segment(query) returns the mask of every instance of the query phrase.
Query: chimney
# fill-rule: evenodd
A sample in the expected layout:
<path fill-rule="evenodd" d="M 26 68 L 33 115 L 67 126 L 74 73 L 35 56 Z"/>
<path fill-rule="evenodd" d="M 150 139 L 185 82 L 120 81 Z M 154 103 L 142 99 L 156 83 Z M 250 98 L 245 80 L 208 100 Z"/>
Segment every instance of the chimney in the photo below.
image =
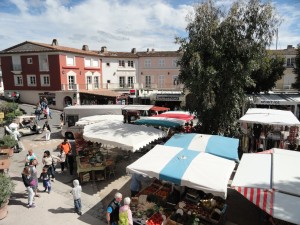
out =
<path fill-rule="evenodd" d="M 82 50 L 87 51 L 89 51 L 89 49 L 88 45 L 83 45 Z"/>
<path fill-rule="evenodd" d="M 53 39 L 52 44 L 50 45 L 54 46 L 58 46 L 58 42 L 57 39 Z"/>
<path fill-rule="evenodd" d="M 153 48 L 152 51 L 153 52 L 156 50 Z"/>
<path fill-rule="evenodd" d="M 107 52 L 107 47 L 106 46 L 102 46 L 101 49 L 102 54 L 103 52 Z"/>
<path fill-rule="evenodd" d="M 149 48 L 147 48 L 147 52 L 149 52 Z"/>
<path fill-rule="evenodd" d="M 135 53 L 134 54 L 136 53 L 136 48 L 132 48 L 131 53 Z"/>
<path fill-rule="evenodd" d="M 293 49 L 293 45 L 287 45 L 287 49 Z"/>

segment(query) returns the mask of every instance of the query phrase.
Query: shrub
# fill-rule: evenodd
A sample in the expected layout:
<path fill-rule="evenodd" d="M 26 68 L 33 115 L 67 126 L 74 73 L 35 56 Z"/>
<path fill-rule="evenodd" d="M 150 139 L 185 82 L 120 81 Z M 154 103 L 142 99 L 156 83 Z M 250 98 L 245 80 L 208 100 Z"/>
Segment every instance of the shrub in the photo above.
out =
<path fill-rule="evenodd" d="M 8 175 L 4 174 L 0 174 L 0 206 L 1 208 L 3 204 L 7 202 L 14 190 L 15 186 L 15 184 Z"/>

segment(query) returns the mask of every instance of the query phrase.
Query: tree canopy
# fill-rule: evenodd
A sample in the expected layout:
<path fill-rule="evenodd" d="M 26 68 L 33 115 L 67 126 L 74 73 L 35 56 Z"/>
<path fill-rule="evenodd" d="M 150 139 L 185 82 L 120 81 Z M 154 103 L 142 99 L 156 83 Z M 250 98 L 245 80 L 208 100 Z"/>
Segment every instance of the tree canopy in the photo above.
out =
<path fill-rule="evenodd" d="M 179 79 L 184 84 L 186 88 L 194 97 L 195 104 L 190 105 L 189 110 L 195 112 L 201 124 L 201 133 L 233 135 L 234 125 L 236 121 L 240 116 L 240 111 L 245 99 L 245 89 L 256 84 L 251 76 L 253 71 L 257 71 L 261 66 L 261 59 L 267 57 L 267 53 L 266 48 L 272 43 L 272 39 L 280 22 L 276 17 L 275 10 L 270 2 L 263 4 L 260 0 L 238 1 L 234 2 L 231 7 L 227 12 L 223 11 L 217 6 L 213 0 L 208 0 L 195 6 L 194 15 L 189 15 L 187 29 L 188 37 L 184 38 L 176 38 L 176 42 L 180 44 L 180 49 L 183 53 L 182 57 L 179 61 L 180 69 Z"/>
<path fill-rule="evenodd" d="M 294 73 L 296 74 L 296 79 L 295 83 L 292 84 L 292 87 L 300 91 L 300 42 L 297 47 L 297 53 L 295 59 Z"/>

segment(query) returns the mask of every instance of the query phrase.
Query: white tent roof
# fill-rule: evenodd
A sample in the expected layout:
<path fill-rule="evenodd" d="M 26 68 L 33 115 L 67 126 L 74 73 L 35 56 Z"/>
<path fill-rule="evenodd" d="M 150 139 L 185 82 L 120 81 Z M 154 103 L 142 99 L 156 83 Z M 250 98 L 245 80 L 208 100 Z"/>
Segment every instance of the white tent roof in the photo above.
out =
<path fill-rule="evenodd" d="M 133 152 L 160 138 L 165 137 L 167 133 L 158 129 L 151 127 L 142 126 L 140 125 L 124 124 L 123 121 L 111 121 L 105 120 L 94 124 L 88 125 L 84 127 L 83 138 L 88 141 L 101 143 L 105 145 L 109 145 Z"/>
<path fill-rule="evenodd" d="M 300 152 L 278 149 L 273 149 L 273 153 L 257 154 L 244 154 L 242 158 L 232 183 L 232 186 L 248 199 L 270 214 L 279 219 L 298 224 L 300 223 L 300 172 L 299 168 L 300 156 Z"/>
<path fill-rule="evenodd" d="M 123 121 L 123 116 L 121 115 L 95 115 L 93 116 L 84 117 L 80 119 L 79 118 L 79 122 L 78 120 L 75 125 L 78 126 L 84 125 L 83 126 L 87 125 L 92 124 L 103 121 L 103 120 L 116 121 Z"/>
<path fill-rule="evenodd" d="M 140 174 L 171 182 L 182 186 L 186 186 L 219 196 L 226 198 L 227 194 L 227 185 L 231 174 L 236 164 L 231 160 L 224 159 L 210 154 L 197 151 L 187 150 L 180 147 L 175 147 L 160 145 L 156 145 L 154 148 L 139 159 L 127 167 L 127 172 Z"/>
<path fill-rule="evenodd" d="M 296 125 L 300 125 L 299 121 L 291 111 L 277 110 L 272 109 L 256 108 L 251 108 L 247 110 L 246 114 L 239 119 L 240 122 L 257 123 L 264 124 L 285 125 L 291 125 L 289 126 Z"/>

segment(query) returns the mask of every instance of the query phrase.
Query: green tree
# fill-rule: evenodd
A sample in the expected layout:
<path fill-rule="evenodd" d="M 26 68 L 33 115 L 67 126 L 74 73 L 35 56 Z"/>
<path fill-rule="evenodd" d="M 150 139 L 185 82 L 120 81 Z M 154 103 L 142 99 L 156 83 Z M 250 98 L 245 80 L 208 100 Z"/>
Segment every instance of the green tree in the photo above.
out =
<path fill-rule="evenodd" d="M 246 88 L 246 92 L 248 93 L 252 93 L 267 92 L 269 91 L 276 86 L 276 81 L 280 79 L 281 79 L 285 69 L 284 64 L 284 58 L 281 56 L 275 56 L 269 55 L 261 60 L 259 63 L 260 63 L 259 68 L 255 70 L 251 73 L 251 78 L 252 78 L 254 82 L 254 86 L 253 86 Z"/>
<path fill-rule="evenodd" d="M 270 45 L 277 28 L 279 22 L 275 15 L 273 6 L 269 3 L 261 3 L 260 0 L 252 0 L 245 2 L 236 1 L 227 13 L 223 12 L 220 8 L 216 6 L 213 0 L 207 0 L 195 7 L 194 14 L 189 17 L 189 22 L 187 28 L 188 37 L 184 38 L 176 38 L 176 42 L 180 44 L 180 49 L 183 53 L 182 57 L 179 61 L 180 69 L 179 79 L 194 97 L 197 104 L 192 105 L 189 110 L 195 112 L 201 125 L 201 132 L 211 134 L 222 134 L 230 136 L 234 135 L 236 119 L 240 117 L 240 111 L 245 98 L 245 88 L 254 85 L 254 81 L 251 77 L 252 72 L 259 68 L 259 61 L 267 56 L 266 47 Z"/>
<path fill-rule="evenodd" d="M 296 79 L 295 83 L 292 84 L 292 87 L 300 91 L 300 44 L 297 45 L 297 51 L 296 49 L 297 53 L 295 59 L 295 63 L 294 72 L 296 75 Z"/>

